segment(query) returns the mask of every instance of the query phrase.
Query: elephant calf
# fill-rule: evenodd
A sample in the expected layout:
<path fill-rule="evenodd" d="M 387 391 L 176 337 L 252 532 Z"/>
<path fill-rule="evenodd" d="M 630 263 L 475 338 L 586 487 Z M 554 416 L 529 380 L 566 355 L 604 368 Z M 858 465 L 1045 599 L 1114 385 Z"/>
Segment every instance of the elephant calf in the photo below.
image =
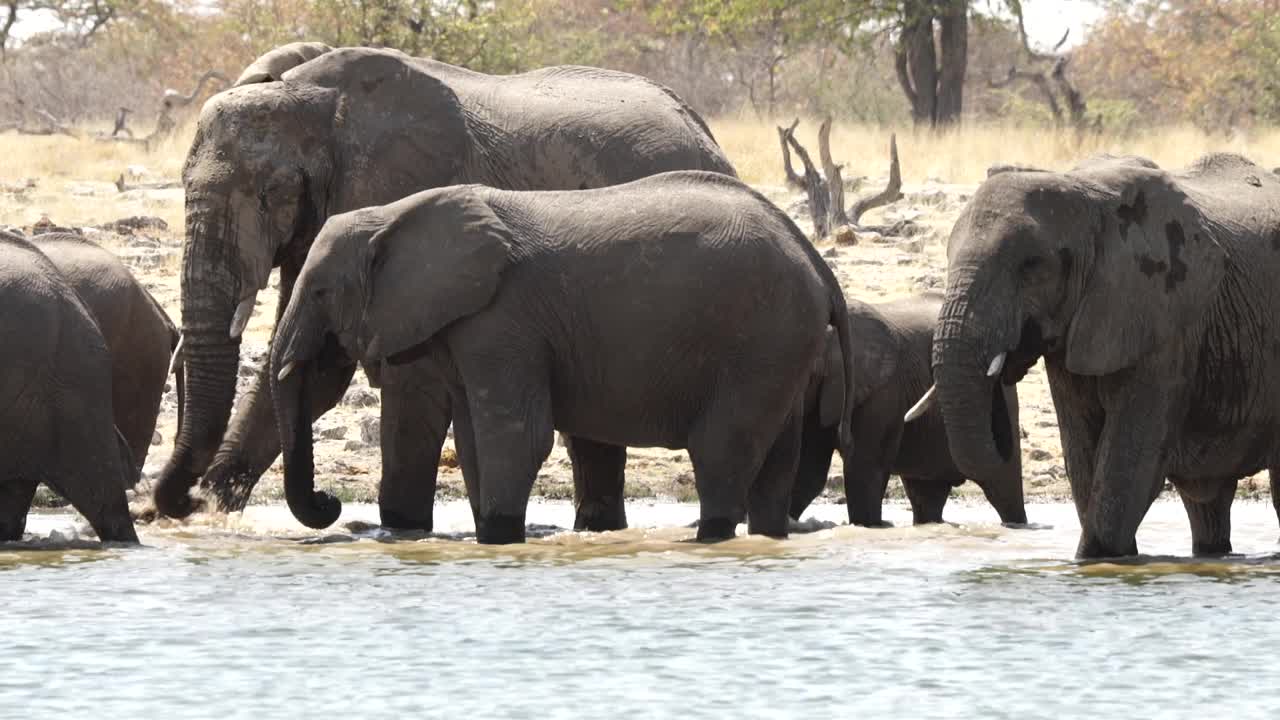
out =
<path fill-rule="evenodd" d="M 376 377 L 384 363 L 424 362 L 450 389 L 455 439 L 481 543 L 523 542 L 527 499 L 538 470 L 551 449 L 554 429 L 601 444 L 689 449 L 701 503 L 700 540 L 731 538 L 745 513 L 752 533 L 786 536 L 788 503 L 798 456 L 806 390 L 824 367 L 828 327 L 835 326 L 844 358 L 851 357 L 845 301 L 830 269 L 787 216 L 739 180 L 706 172 L 672 172 L 609 188 L 578 191 L 505 191 L 472 185 L 424 191 L 388 205 L 335 216 L 326 223 L 307 258 L 271 346 L 270 375 L 284 449 L 286 498 L 297 519 L 316 529 L 336 521 L 341 503 L 313 489 L 310 376 L 358 360 Z M 843 364 L 843 387 L 852 387 L 851 363 Z M 843 395 L 836 412 L 848 410 Z"/>
<path fill-rule="evenodd" d="M 915 524 L 942 522 L 942 512 L 952 487 L 962 484 L 966 477 L 957 467 L 950 454 L 941 414 L 936 408 L 907 423 L 903 417 L 933 381 L 930 366 L 933 332 L 944 297 L 936 292 L 876 305 L 849 300 L 849 328 L 855 347 L 854 361 L 855 379 L 850 422 L 854 449 L 845 457 L 845 487 L 850 524 L 873 526 L 882 524 L 881 506 L 890 473 L 900 475 L 910 503 Z M 796 520 L 825 486 L 832 454 L 837 447 L 835 426 L 823 424 L 816 412 L 810 412 L 805 424 L 800 461 L 789 514 Z M 1005 523 L 1026 523 L 1017 437 L 1012 457 L 995 472 L 974 479 Z M 1018 406 L 1015 386 L 1004 386 L 1004 406 L 1013 426 L 1017 428 Z"/>
<path fill-rule="evenodd" d="M 135 469 L 127 486 L 134 485 L 146 460 L 153 437 L 171 356 L 176 352 L 179 335 L 175 326 L 163 309 L 114 254 L 77 235 L 69 233 L 49 233 L 36 236 L 31 240 L 54 265 L 91 312 L 105 339 L 111 360 L 111 392 L 114 423 L 124 437 L 132 455 Z M 180 426 L 184 399 L 182 374 L 175 371 Z"/>
<path fill-rule="evenodd" d="M 83 514 L 102 541 L 138 542 L 124 494 L 134 475 L 130 451 L 112 422 L 111 363 L 105 340 L 88 308 L 52 262 L 33 244 L 18 236 L 0 232 L 0 347 L 0 493 L 0 542 L 21 539 L 30 505 L 39 482 L 46 482 Z"/>

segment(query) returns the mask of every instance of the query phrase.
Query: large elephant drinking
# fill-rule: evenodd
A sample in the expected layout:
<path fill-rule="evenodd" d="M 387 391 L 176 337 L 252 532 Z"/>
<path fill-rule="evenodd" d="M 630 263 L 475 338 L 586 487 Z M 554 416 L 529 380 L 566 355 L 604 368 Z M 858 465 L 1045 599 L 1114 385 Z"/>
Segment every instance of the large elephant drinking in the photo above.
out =
<path fill-rule="evenodd" d="M 1190 518 L 1195 553 L 1230 552 L 1230 509 L 1237 478 L 1278 465 L 1280 451 L 1280 256 L 1280 179 L 1239 155 L 1209 155 L 1176 175 L 1139 158 L 1098 157 L 1067 173 L 1009 172 L 995 175 L 980 187 L 950 237 L 947 293 L 934 343 L 934 378 L 952 452 L 961 470 L 976 476 L 1008 459 L 1015 429 L 997 412 L 1000 382 L 1018 376 L 1043 356 L 1059 421 L 1067 471 L 1082 528 L 1077 554 L 1084 558 L 1135 554 L 1135 532 L 1167 476 L 1178 488 Z"/>
<path fill-rule="evenodd" d="M 268 387 L 259 377 L 227 427 L 234 397 L 241 334 L 273 267 L 282 268 L 277 315 L 287 306 L 293 286 L 318 229 L 334 214 L 393 201 L 424 189 L 472 181 L 506 189 L 580 189 L 614 185 L 668 170 L 698 169 L 733 175 L 733 169 L 700 117 L 667 89 L 638 76 L 584 67 L 553 67 L 513 76 L 489 76 L 394 51 L 359 48 L 335 49 L 306 60 L 319 50 L 309 46 L 266 58 L 235 87 L 212 98 L 203 109 L 183 173 L 186 196 L 186 237 L 181 284 L 185 368 L 189 402 L 173 454 L 156 486 L 155 504 L 161 514 L 182 517 L 195 508 L 188 492 L 198 479 L 224 510 L 239 509 L 280 449 Z M 384 524 L 430 529 L 436 463 L 449 421 L 449 399 L 442 386 L 398 387 L 400 373 L 388 372 L 384 387 L 383 426 L 384 473 L 380 501 Z M 569 440 L 580 486 L 588 486 L 593 475 L 620 476 L 626 450 Z M 314 414 L 320 415 L 339 400 L 354 370 L 346 368 L 313 376 Z M 414 428 L 411 443 L 401 428 Z"/>

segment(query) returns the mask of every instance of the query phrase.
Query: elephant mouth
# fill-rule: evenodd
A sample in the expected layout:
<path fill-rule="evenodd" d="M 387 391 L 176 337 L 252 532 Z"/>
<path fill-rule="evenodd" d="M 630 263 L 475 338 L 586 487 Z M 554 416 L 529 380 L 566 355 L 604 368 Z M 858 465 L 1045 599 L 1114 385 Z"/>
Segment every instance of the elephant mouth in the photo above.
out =
<path fill-rule="evenodd" d="M 1012 459 L 1014 432 L 1020 431 L 1013 427 L 1003 390 L 1003 386 L 1012 386 L 1021 381 L 1040 358 L 1058 352 L 1059 344 L 1057 337 L 1045 338 L 1041 324 L 1029 317 L 1021 328 L 1017 346 L 1007 354 L 1004 366 L 996 380 L 991 383 L 991 433 L 998 453 L 1006 463 Z"/>
<path fill-rule="evenodd" d="M 1012 386 L 1021 381 L 1041 357 L 1058 352 L 1058 338 L 1045 338 L 1041 324 L 1028 317 L 1021 328 L 1018 345 L 1008 353 L 1000 379 L 1002 384 Z"/>

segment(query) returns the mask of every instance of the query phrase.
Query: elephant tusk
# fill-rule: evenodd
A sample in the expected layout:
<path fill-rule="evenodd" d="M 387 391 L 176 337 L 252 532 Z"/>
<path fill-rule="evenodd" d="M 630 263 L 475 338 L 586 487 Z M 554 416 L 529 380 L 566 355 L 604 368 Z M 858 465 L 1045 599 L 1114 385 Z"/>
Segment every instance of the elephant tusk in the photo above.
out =
<path fill-rule="evenodd" d="M 235 311 L 232 321 L 229 333 L 229 337 L 234 340 L 240 338 L 248 324 L 253 312 L 255 301 L 255 296 L 251 295 L 240 302 Z"/>
<path fill-rule="evenodd" d="M 1000 373 L 1004 366 L 1007 355 L 1007 352 L 1002 352 L 994 358 L 989 367 L 987 373 L 987 377 L 994 377 Z"/>
<path fill-rule="evenodd" d="M 926 413 L 932 407 L 937 385 L 931 385 L 924 395 L 908 410 L 904 417 L 904 423 L 908 423 L 913 421 Z"/>
<path fill-rule="evenodd" d="M 180 334 L 178 343 L 176 345 L 171 356 L 171 361 L 166 376 L 173 374 L 181 361 L 183 349 L 185 341 L 185 334 Z"/>
<path fill-rule="evenodd" d="M 278 381 L 282 382 L 291 374 L 295 367 L 295 361 L 290 360 L 282 367 L 277 376 Z"/>

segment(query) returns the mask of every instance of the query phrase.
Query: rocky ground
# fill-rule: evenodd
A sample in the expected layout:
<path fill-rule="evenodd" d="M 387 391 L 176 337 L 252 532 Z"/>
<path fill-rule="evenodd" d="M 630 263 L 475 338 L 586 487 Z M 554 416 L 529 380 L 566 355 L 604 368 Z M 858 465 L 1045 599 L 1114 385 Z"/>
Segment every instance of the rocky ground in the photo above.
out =
<path fill-rule="evenodd" d="M 77 226 L 82 233 L 115 251 L 176 320 L 180 318 L 179 279 L 182 233 L 182 191 L 170 179 L 133 176 L 123 190 L 117 184 L 0 177 L 0 221 L 29 234 L 60 222 L 44 208 L 92 207 L 93 223 Z M 896 225 L 899 233 L 889 238 L 874 232 L 861 232 L 819 246 L 849 296 L 873 302 L 944 287 L 945 239 L 957 215 L 976 187 L 933 180 L 904 187 L 904 199 L 866 215 L 864 225 Z M 317 481 L 345 500 L 373 501 L 380 475 L 378 391 L 372 390 L 361 372 L 339 405 L 315 423 Z M 1026 488 L 1029 499 L 1063 499 L 1068 494 L 1056 422 L 1043 370 L 1037 365 L 1019 386 Z M 695 497 L 692 470 L 686 452 L 663 449 L 634 449 L 629 452 L 627 490 L 629 497 L 670 497 L 683 500 Z M 263 292 L 243 344 L 239 390 L 245 390 L 264 361 L 275 305 L 274 292 Z M 156 440 L 135 500 L 142 503 L 171 446 L 176 420 L 176 399 L 171 387 L 164 400 Z M 567 498 L 572 496 L 571 470 L 565 451 L 558 443 L 539 475 L 533 493 L 544 497 Z M 808 211 L 803 194 L 780 186 L 760 186 L 760 190 L 809 230 Z M 440 486 L 443 496 L 462 496 L 463 490 L 450 439 L 441 463 Z M 254 495 L 256 503 L 282 499 L 279 461 L 263 479 Z M 839 458 L 835 458 L 826 498 L 841 498 Z M 1266 483 L 1252 480 L 1242 483 L 1242 493 L 1257 493 Z M 981 495 L 970 482 L 956 492 L 962 496 Z M 158 219 L 150 222 L 114 222 L 137 217 Z M 889 492 L 901 498 L 901 489 L 895 479 Z"/>

